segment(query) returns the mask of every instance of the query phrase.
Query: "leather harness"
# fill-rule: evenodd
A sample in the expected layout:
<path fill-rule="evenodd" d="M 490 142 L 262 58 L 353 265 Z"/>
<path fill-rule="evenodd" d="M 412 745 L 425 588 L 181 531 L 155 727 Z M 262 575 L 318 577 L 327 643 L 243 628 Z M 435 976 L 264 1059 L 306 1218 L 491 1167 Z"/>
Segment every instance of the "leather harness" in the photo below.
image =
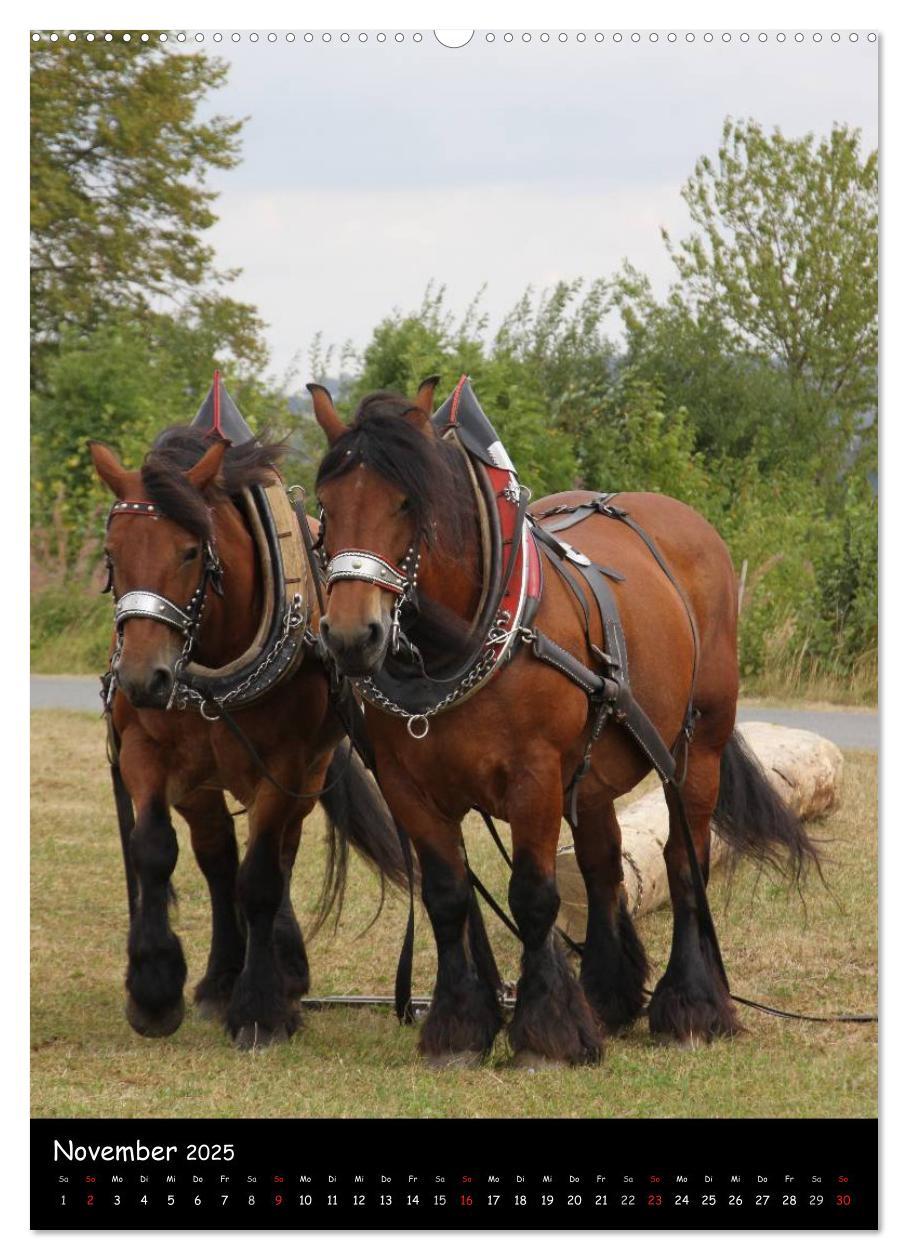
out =
<path fill-rule="evenodd" d="M 625 728 L 664 783 L 675 780 L 677 760 L 632 694 L 625 639 L 617 604 L 609 583 L 625 580 L 616 570 L 595 564 L 559 535 L 597 513 L 623 522 L 638 534 L 681 599 L 689 621 L 694 645 L 694 662 L 687 708 L 675 748 L 691 737 L 694 719 L 692 696 L 699 655 L 699 638 L 689 602 L 652 538 L 614 500 L 615 494 L 600 494 L 577 506 L 558 506 L 531 517 L 527 510 L 529 492 L 519 483 L 508 455 L 478 403 L 468 378 L 464 377 L 432 419 L 438 438 L 457 443 L 474 473 L 478 511 L 492 534 L 491 571 L 485 583 L 485 599 L 477 616 L 477 647 L 451 676 L 443 678 L 428 676 L 418 654 L 399 629 L 400 611 L 416 598 L 419 556 L 413 545 L 400 566 L 372 551 L 347 551 L 322 560 L 327 587 L 343 579 L 375 582 L 396 595 L 391 649 L 379 671 L 352 684 L 363 700 L 404 720 L 413 738 L 426 737 L 432 717 L 467 700 L 510 660 L 522 644 L 584 691 L 591 705 L 590 729 L 584 756 L 568 788 L 568 817 L 576 825 L 578 788 L 591 763 L 592 748 L 610 718 Z M 533 624 L 542 594 L 542 554 L 546 557 L 582 609 L 587 647 L 599 668 L 590 668 Z M 603 629 L 604 644 L 595 642 L 590 606 L 595 605 Z"/>
<path fill-rule="evenodd" d="M 108 672 L 102 680 L 106 708 L 112 701 L 124 623 L 131 618 L 148 618 L 168 625 L 184 637 L 168 708 L 195 709 L 208 720 L 217 721 L 230 711 L 242 709 L 262 700 L 273 689 L 293 676 L 313 640 L 308 628 L 316 593 L 306 559 L 304 536 L 277 468 L 271 485 L 255 485 L 242 492 L 240 505 L 258 552 L 263 581 L 263 609 L 259 627 L 249 647 L 235 660 L 214 669 L 191 660 L 209 589 L 222 595 L 222 568 L 214 539 L 203 540 L 204 556 L 201 581 L 184 609 L 157 592 L 141 590 L 127 592 L 116 601 L 114 617 L 117 637 Z M 190 427 L 234 444 L 243 444 L 255 438 L 216 372 L 214 383 Z M 117 500 L 107 519 L 119 514 L 159 517 L 164 513 L 148 500 Z M 111 573 L 106 589 L 112 589 Z"/>

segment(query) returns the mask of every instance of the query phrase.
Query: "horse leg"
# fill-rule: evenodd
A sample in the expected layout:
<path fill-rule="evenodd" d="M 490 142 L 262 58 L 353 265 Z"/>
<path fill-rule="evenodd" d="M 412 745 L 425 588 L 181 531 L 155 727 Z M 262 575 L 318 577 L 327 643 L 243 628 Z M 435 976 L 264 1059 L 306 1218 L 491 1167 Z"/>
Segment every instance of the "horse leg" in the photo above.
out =
<path fill-rule="evenodd" d="M 542 1062 L 578 1064 L 597 1063 L 601 1055 L 601 1032 L 584 993 L 573 974 L 553 930 L 560 902 L 555 879 L 555 860 L 563 800 L 560 766 L 554 765 L 550 774 L 528 772 L 509 784 L 508 800 L 514 850 L 513 869 L 509 889 L 509 903 L 520 933 L 523 950 L 514 1014 L 508 1034 L 518 1066 L 534 1066 Z M 548 791 L 539 791 L 548 780 Z"/>
<path fill-rule="evenodd" d="M 666 791 L 670 820 L 669 838 L 664 851 L 674 918 L 672 944 L 667 970 L 657 985 L 648 1009 L 651 1033 L 688 1044 L 734 1034 L 741 1030 L 726 986 L 719 971 L 712 943 L 700 929 L 688 858 L 677 803 L 672 792 Z M 681 793 L 704 883 L 709 879 L 710 822 L 718 796 L 721 752 L 697 742 L 691 744 L 687 776 Z"/>
<path fill-rule="evenodd" d="M 633 1023 L 645 1004 L 644 987 L 649 969 L 647 958 L 627 906 L 621 854 L 621 833 L 613 802 L 593 806 L 592 802 L 585 804 L 581 795 L 578 812 L 578 824 L 573 830 L 575 853 L 586 887 L 588 907 L 586 939 L 580 969 L 580 981 L 589 1002 L 607 1033 L 615 1034 Z"/>
<path fill-rule="evenodd" d="M 143 1036 L 154 1037 L 168 1036 L 178 1029 L 184 1014 L 183 988 L 187 972 L 182 946 L 169 925 L 168 904 L 172 894 L 170 879 L 178 857 L 177 839 L 160 783 L 139 802 L 136 824 L 129 840 L 129 853 L 136 875 L 138 894 L 136 911 L 130 925 L 128 941 L 127 991 L 126 1014 L 131 1027 Z"/>
<path fill-rule="evenodd" d="M 301 820 L 295 820 L 286 826 L 282 847 L 284 871 L 284 885 L 282 897 L 275 919 L 274 928 L 275 945 L 280 966 L 284 976 L 288 998 L 299 998 L 308 993 L 310 985 L 309 965 L 302 932 L 293 907 L 291 897 L 291 879 L 301 836 L 302 824 Z"/>
<path fill-rule="evenodd" d="M 442 835 L 437 819 L 432 829 L 433 842 L 415 841 L 422 877 L 422 896 L 431 922 L 437 949 L 437 979 L 430 1008 L 421 1028 L 419 1049 L 432 1066 L 464 1066 L 478 1062 L 489 1053 L 502 1022 L 498 993 L 497 968 L 484 930 L 475 920 L 479 913 L 463 857 L 463 841 L 460 826 L 447 823 L 447 834 Z"/>
<path fill-rule="evenodd" d="M 286 880 L 282 850 L 284 836 L 291 823 L 286 800 L 266 783 L 250 814 L 250 833 L 247 851 L 239 870 L 237 882 L 238 899 L 246 922 L 246 950 L 243 968 L 234 986 L 226 1014 L 227 1027 L 238 1049 L 252 1049 L 287 1040 L 299 1025 L 299 1011 L 288 998 L 286 982 L 278 956 L 275 937 L 275 921 L 285 896 Z M 314 802 L 307 802 L 308 808 L 294 805 L 295 816 L 300 822 Z M 282 781 L 293 781 L 290 767 L 285 767 Z"/>
<path fill-rule="evenodd" d="M 194 1001 L 202 1018 L 222 1020 L 225 1014 L 235 981 L 242 968 L 245 949 L 245 939 L 236 902 L 236 881 L 239 862 L 234 821 L 228 810 L 222 793 L 209 790 L 197 790 L 182 800 L 176 808 L 188 824 L 194 854 L 207 883 L 210 897 L 212 929 L 210 950 L 205 974 L 194 990 Z"/>

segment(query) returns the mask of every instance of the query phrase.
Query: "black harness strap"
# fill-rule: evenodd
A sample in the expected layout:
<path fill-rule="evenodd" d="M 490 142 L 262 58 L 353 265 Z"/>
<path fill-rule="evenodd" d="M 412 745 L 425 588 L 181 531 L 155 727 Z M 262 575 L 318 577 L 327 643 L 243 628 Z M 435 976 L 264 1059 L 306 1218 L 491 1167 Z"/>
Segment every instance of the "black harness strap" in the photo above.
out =
<path fill-rule="evenodd" d="M 415 937 L 415 900 L 414 889 L 415 881 L 412 846 L 408 835 L 401 825 L 394 820 L 404 860 L 408 881 L 409 904 L 407 924 L 395 979 L 395 1009 L 398 1020 L 403 1024 L 412 1024 L 415 1020 L 415 1012 L 412 999 L 412 975 Z"/>
<path fill-rule="evenodd" d="M 591 699 L 602 697 L 605 681 L 602 675 L 597 673 L 579 661 L 573 655 L 552 640 L 537 628 L 532 641 L 532 650 L 537 659 L 556 668 L 570 680 L 586 692 Z"/>
<path fill-rule="evenodd" d="M 583 613 L 588 651 L 606 668 L 601 673 L 591 669 L 539 630 L 534 631 L 533 650 L 537 658 L 551 664 L 587 693 L 593 709 L 591 732 L 584 756 L 568 788 L 568 817 L 576 826 L 579 786 L 591 766 L 592 745 L 601 734 L 610 716 L 627 730 L 664 782 L 672 781 L 676 772 L 676 760 L 645 712 L 633 697 L 630 685 L 626 643 L 615 598 L 600 568 L 572 549 L 567 549 L 536 523 L 535 534 L 553 566 L 574 595 Z M 593 638 L 589 603 L 577 577 L 581 572 L 596 602 L 603 629 L 604 649 Z M 689 726 L 686 716 L 681 736 Z M 589 517 L 593 508 L 584 511 Z"/>
<path fill-rule="evenodd" d="M 126 881 L 130 924 L 133 920 L 138 902 L 138 882 L 129 850 L 130 839 L 135 826 L 135 818 L 132 800 L 124 781 L 120 767 L 120 739 L 113 722 L 109 697 L 111 693 L 111 676 L 107 674 L 101 677 L 101 694 L 107 731 L 107 754 L 110 770 Z"/>

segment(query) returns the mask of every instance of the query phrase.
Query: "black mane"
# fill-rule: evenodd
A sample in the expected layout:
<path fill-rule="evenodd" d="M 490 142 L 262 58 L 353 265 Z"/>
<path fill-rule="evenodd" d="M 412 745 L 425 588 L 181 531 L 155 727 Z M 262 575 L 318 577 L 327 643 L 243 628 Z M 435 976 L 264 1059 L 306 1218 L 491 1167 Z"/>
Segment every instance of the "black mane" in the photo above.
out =
<path fill-rule="evenodd" d="M 329 449 L 316 474 L 316 488 L 364 464 L 398 489 L 409 499 L 415 534 L 437 550 L 450 555 L 460 555 L 471 531 L 475 531 L 474 495 L 462 456 L 452 444 L 428 438 L 409 417 L 417 410 L 404 396 L 379 390 L 362 398 L 348 431 Z M 419 615 L 414 625 L 406 627 L 408 635 L 434 669 L 462 658 L 472 647 L 469 625 L 448 609 L 420 592 L 418 597 Z"/>
<path fill-rule="evenodd" d="M 417 410 L 412 402 L 393 392 L 377 391 L 364 397 L 346 434 L 332 446 L 322 461 L 316 476 L 316 487 L 343 475 L 360 465 L 365 465 L 400 490 L 409 501 L 417 536 L 452 552 L 460 548 L 473 503 L 473 494 L 462 458 L 451 444 L 430 439 L 407 417 Z"/>
<path fill-rule="evenodd" d="M 152 502 L 169 518 L 196 536 L 206 540 L 211 534 L 210 502 L 219 495 L 233 498 L 247 487 L 267 483 L 274 478 L 274 466 L 286 452 L 285 444 L 256 439 L 228 448 L 223 461 L 218 487 L 204 496 L 189 483 L 184 474 L 197 463 L 212 444 L 201 431 L 190 426 L 174 426 L 161 433 L 143 462 L 141 473 L 145 491 Z"/>

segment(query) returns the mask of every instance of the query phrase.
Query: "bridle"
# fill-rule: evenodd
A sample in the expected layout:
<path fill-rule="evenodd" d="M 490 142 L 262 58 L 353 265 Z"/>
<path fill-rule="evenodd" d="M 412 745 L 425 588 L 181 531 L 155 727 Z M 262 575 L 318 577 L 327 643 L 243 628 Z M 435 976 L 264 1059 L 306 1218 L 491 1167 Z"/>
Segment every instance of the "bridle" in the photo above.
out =
<path fill-rule="evenodd" d="M 319 531 L 314 548 L 321 561 L 326 595 L 337 581 L 357 580 L 378 586 L 396 596 L 391 616 L 390 650 L 393 655 L 397 653 L 401 638 L 400 617 L 406 603 L 415 602 L 421 555 L 417 541 L 410 544 L 400 564 L 395 564 L 379 553 L 366 549 L 350 549 L 339 552 L 329 559 L 325 550 L 325 517 L 322 509 L 319 518 Z"/>
<path fill-rule="evenodd" d="M 172 708 L 182 671 L 191 657 L 196 641 L 209 589 L 223 597 L 223 567 L 213 538 L 201 539 L 203 560 L 200 579 L 190 599 L 181 607 L 160 593 L 143 589 L 132 590 L 117 598 L 113 588 L 113 568 L 111 560 L 107 558 L 107 582 L 103 591 L 113 593 L 115 598 L 114 615 L 116 640 L 109 667 L 110 676 L 107 703 L 111 702 L 116 682 L 116 670 L 122 653 L 124 624 L 127 620 L 141 618 L 157 621 L 175 630 L 182 636 L 183 644 L 174 668 L 174 684 L 166 708 Z M 160 518 L 164 515 L 153 503 L 143 500 L 116 500 L 108 515 L 106 529 L 115 515 L 129 515 Z"/>

